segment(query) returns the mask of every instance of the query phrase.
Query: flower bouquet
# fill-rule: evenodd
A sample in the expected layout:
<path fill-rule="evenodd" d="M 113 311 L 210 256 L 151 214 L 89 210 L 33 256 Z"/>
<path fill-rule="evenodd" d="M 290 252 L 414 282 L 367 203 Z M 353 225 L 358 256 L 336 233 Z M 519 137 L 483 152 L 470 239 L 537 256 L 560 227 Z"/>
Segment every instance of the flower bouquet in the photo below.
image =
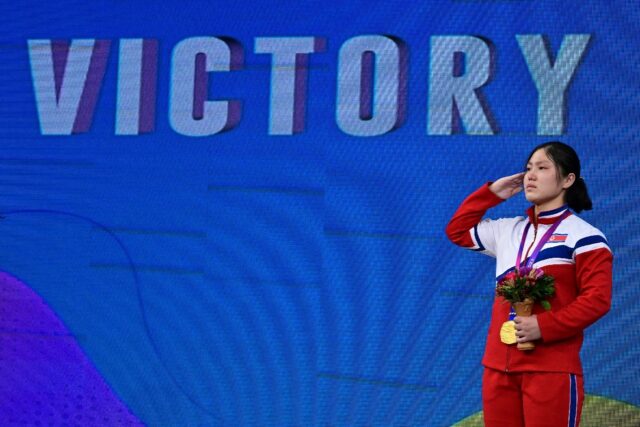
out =
<path fill-rule="evenodd" d="M 555 293 L 554 280 L 552 276 L 544 274 L 543 270 L 536 268 L 532 268 L 524 267 L 507 274 L 496 284 L 496 295 L 501 296 L 507 301 L 511 303 L 517 315 L 525 317 L 531 315 L 534 302 L 539 302 L 545 310 L 550 310 L 551 306 L 548 300 Z M 518 343 L 517 347 L 521 350 L 531 350 L 536 346 L 531 342 Z M 515 327 L 512 332 L 515 334 Z"/>

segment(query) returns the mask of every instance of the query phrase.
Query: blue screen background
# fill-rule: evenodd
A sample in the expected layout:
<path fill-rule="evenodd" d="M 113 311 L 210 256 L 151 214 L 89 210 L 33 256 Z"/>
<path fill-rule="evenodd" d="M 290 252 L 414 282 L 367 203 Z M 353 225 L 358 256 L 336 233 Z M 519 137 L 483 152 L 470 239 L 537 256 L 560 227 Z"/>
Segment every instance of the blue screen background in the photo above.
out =
<path fill-rule="evenodd" d="M 485 182 L 520 171 L 531 147 L 554 138 L 572 145 L 580 155 L 595 209 L 580 215 L 605 233 L 615 257 L 613 306 L 609 314 L 587 330 L 582 352 L 586 393 L 640 406 L 637 316 L 640 228 L 637 218 L 640 96 L 637 77 L 640 10 L 635 2 L 523 1 L 453 1 L 404 4 L 377 1 L 185 2 L 58 1 L 0 4 L 0 64 L 0 215 L 0 269 L 25 281 L 62 320 L 112 390 L 141 421 L 149 425 L 450 425 L 480 410 L 481 360 L 494 290 L 494 260 L 456 248 L 444 236 L 444 227 L 462 199 Z M 339 46 L 352 37 L 370 34 L 393 35 L 405 41 L 409 52 L 407 115 L 400 128 L 377 137 L 348 136 L 335 124 Z M 111 40 L 111 48 L 91 127 L 87 133 L 65 136 L 41 135 L 30 69 L 27 39 L 62 39 L 95 38 Z M 437 35 L 480 35 L 492 41 L 497 52 L 494 78 L 482 89 L 501 129 L 493 136 L 428 136 L 427 121 L 430 37 Z M 236 128 L 203 139 L 184 136 L 172 130 L 168 117 L 172 48 L 182 39 L 199 36 L 229 36 L 241 42 L 245 62 L 240 70 L 210 77 L 209 97 L 242 101 L 242 117 Z M 545 34 L 556 52 L 565 34 L 589 33 L 593 37 L 568 91 L 566 129 L 561 136 L 537 136 L 537 92 L 515 38 L 516 34 Z M 305 128 L 295 136 L 269 136 L 270 56 L 253 53 L 255 37 L 312 36 L 326 38 L 326 51 L 309 55 Z M 155 130 L 136 136 L 114 135 L 119 38 L 153 38 L 159 43 Z M 490 217 L 521 215 L 528 205 L 521 195 L 488 212 Z"/>

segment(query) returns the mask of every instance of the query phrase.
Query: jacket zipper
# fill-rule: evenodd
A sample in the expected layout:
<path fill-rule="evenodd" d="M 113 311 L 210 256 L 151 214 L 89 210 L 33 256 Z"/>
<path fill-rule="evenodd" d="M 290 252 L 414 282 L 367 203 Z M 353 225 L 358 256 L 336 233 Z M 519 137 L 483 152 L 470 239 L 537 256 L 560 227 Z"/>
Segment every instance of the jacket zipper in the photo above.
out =
<path fill-rule="evenodd" d="M 505 372 L 508 373 L 509 371 L 509 367 L 510 353 L 511 347 L 510 345 L 508 346 L 507 347 L 506 363 Z"/>

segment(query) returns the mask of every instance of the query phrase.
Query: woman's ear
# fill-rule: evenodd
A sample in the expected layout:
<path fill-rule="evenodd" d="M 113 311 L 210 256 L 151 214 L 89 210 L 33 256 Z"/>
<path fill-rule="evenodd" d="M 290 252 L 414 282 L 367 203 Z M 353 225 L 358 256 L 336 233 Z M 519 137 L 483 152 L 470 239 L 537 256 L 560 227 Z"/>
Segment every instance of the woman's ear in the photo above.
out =
<path fill-rule="evenodd" d="M 564 179 L 563 185 L 563 189 L 567 189 L 572 186 L 576 179 L 576 177 L 574 173 L 569 173 Z"/>

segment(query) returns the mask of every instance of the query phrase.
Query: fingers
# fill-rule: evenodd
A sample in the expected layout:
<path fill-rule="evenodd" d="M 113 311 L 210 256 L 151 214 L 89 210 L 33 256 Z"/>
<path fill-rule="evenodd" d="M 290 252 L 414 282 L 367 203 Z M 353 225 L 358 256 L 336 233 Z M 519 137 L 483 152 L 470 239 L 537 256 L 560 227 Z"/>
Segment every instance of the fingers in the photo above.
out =
<path fill-rule="evenodd" d="M 534 341 L 542 337 L 537 324 L 536 315 L 525 317 L 517 316 L 513 319 L 515 324 L 515 334 L 518 342 L 523 342 Z"/>
<path fill-rule="evenodd" d="M 524 172 L 510 176 L 512 177 L 510 177 L 512 185 L 516 185 L 520 186 L 523 184 L 524 180 Z"/>
<path fill-rule="evenodd" d="M 515 324 L 516 334 L 518 336 L 523 336 L 525 333 L 526 325 L 525 321 L 522 317 L 518 316 L 517 316 L 513 319 Z"/>
<path fill-rule="evenodd" d="M 523 182 L 524 178 L 524 172 L 520 172 L 512 175 L 506 176 L 505 176 L 495 181 L 497 183 L 499 183 L 511 185 L 519 185 Z"/>
<path fill-rule="evenodd" d="M 522 191 L 523 182 L 524 176 L 524 172 L 520 172 L 509 176 L 505 176 L 498 179 L 489 186 L 490 190 L 499 197 L 505 200 Z"/>
<path fill-rule="evenodd" d="M 521 329 L 516 329 L 516 330 L 515 334 L 517 338 L 517 342 L 526 342 L 532 340 L 529 336 L 529 332 L 524 329 L 523 330 L 521 326 Z"/>
<path fill-rule="evenodd" d="M 518 173 L 505 178 L 508 184 L 511 195 L 514 195 L 522 191 L 523 191 L 524 173 Z"/>

